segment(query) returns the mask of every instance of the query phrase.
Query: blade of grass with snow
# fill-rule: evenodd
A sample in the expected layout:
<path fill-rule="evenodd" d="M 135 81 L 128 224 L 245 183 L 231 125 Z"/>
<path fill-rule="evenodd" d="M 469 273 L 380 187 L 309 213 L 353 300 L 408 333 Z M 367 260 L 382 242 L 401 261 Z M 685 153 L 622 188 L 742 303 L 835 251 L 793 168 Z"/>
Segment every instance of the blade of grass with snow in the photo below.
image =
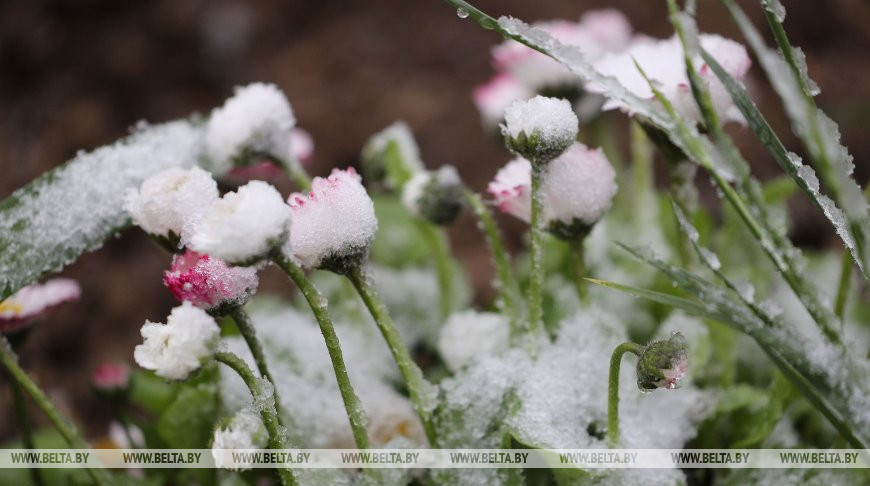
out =
<path fill-rule="evenodd" d="M 822 188 L 816 173 L 795 154 L 787 151 L 740 84 L 731 78 L 708 53 L 702 52 L 704 58 L 725 86 L 737 106 L 776 161 L 795 181 L 829 220 L 851 254 L 866 280 L 870 280 L 870 252 L 868 236 L 870 229 L 870 210 L 859 186 L 852 176 L 854 169 L 852 157 L 840 142 L 840 133 L 836 123 L 817 107 L 813 98 L 818 89 L 808 76 L 803 52 L 789 44 L 780 20 L 785 11 L 768 7 L 764 10 L 782 54 L 778 54 L 766 46 L 761 36 L 741 9 L 732 0 L 722 0 L 746 38 L 783 102 L 796 133 L 810 154 L 824 187 L 832 193 L 833 200 L 821 192 Z"/>

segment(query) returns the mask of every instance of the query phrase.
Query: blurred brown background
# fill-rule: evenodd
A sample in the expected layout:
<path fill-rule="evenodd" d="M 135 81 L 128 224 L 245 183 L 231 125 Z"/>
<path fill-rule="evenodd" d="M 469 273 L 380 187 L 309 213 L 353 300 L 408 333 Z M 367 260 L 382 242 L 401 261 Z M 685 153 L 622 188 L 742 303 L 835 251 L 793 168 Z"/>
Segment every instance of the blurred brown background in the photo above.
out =
<path fill-rule="evenodd" d="M 0 12 L 0 198 L 83 149 L 90 149 L 122 137 L 138 119 L 158 122 L 209 110 L 230 95 L 233 86 L 254 81 L 274 82 L 287 93 L 301 125 L 314 135 L 316 146 L 313 174 L 325 174 L 331 167 L 353 165 L 365 137 L 401 117 L 415 130 L 428 165 L 455 164 L 468 184 L 480 191 L 508 156 L 501 146 L 484 135 L 469 92 L 490 76 L 489 49 L 500 37 L 460 18 L 442 0 L 325 0 L 318 2 L 295 0 L 164 0 L 142 1 L 92 0 L 2 0 Z M 169 259 L 136 230 L 68 267 L 64 274 L 80 281 L 84 292 L 80 303 L 65 306 L 36 327 L 22 353 L 23 364 L 69 413 L 86 424 L 91 437 L 106 432 L 99 407 L 87 387 L 89 374 L 103 360 L 132 362 L 132 349 L 140 340 L 138 329 L 146 318 L 160 322 L 174 302 L 160 281 Z M 859 183 L 867 183 L 870 142 L 866 135 L 870 112 L 870 4 L 866 0 L 784 1 L 788 11 L 786 26 L 793 42 L 805 48 L 812 75 L 823 88 L 818 101 L 842 127 L 844 141 L 855 157 Z M 660 37 L 671 35 L 663 0 L 588 1 L 584 0 L 481 0 L 474 3 L 492 15 L 511 14 L 529 21 L 557 18 L 577 19 L 586 10 L 608 6 L 624 10 L 637 31 Z M 476 229 L 467 220 L 452 232 L 454 249 L 467 264 L 484 299 L 491 274 Z M 749 81 L 763 109 L 792 148 L 797 149 L 781 111 L 756 67 Z M 724 9 L 714 0 L 699 1 L 701 29 L 739 38 Z M 799 242 L 825 245 L 830 231 L 812 209 L 799 219 L 793 235 Z M 741 137 L 747 155 L 763 178 L 779 172 L 764 150 L 748 137 Z M 15 434 L 7 387 L 0 385 L 0 439 Z M 757 1 L 741 1 L 760 27 L 762 21 Z M 803 214 L 810 204 L 797 202 L 793 208 Z M 518 225 L 502 220 L 515 231 Z"/>

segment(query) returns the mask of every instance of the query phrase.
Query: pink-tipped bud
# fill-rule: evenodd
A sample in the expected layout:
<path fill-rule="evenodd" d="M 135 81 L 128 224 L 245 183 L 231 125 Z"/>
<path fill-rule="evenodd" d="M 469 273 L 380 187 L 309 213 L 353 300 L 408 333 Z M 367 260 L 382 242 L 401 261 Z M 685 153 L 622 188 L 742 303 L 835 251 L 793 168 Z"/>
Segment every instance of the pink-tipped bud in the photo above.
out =
<path fill-rule="evenodd" d="M 170 270 L 164 272 L 164 284 L 180 302 L 189 302 L 200 308 L 214 312 L 222 308 L 244 304 L 258 286 L 258 279 L 256 269 L 252 267 L 229 266 L 224 261 L 188 249 L 184 254 L 175 256 Z"/>

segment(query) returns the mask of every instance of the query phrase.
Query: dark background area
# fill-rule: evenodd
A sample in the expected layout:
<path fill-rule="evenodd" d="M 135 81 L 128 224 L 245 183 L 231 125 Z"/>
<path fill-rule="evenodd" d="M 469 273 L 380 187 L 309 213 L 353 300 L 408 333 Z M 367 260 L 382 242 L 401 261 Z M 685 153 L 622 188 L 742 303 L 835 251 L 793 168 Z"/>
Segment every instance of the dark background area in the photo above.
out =
<path fill-rule="evenodd" d="M 0 5 L 0 200 L 44 171 L 69 159 L 80 149 L 88 150 L 121 138 L 138 119 L 159 122 L 208 111 L 231 94 L 233 86 L 255 81 L 274 82 L 286 92 L 301 125 L 314 136 L 316 146 L 312 174 L 323 175 L 332 167 L 355 164 L 360 147 L 370 134 L 399 118 L 406 120 L 415 131 L 427 165 L 455 164 L 470 187 L 480 191 L 509 156 L 499 144 L 485 135 L 470 97 L 472 87 L 490 77 L 489 50 L 500 38 L 461 18 L 442 0 L 303 1 L 299 0 L 165 0 L 143 1 L 91 0 L 1 0 Z M 88 389 L 89 374 L 104 360 L 132 363 L 132 348 L 141 341 L 138 331 L 145 318 L 161 322 L 174 301 L 160 282 L 169 259 L 136 229 L 69 267 L 63 274 L 78 280 L 84 291 L 80 302 L 65 306 L 36 326 L 21 353 L 24 365 L 68 414 L 85 424 L 91 437 L 105 433 L 104 411 Z M 783 1 L 789 11 L 785 23 L 793 43 L 805 49 L 811 74 L 823 89 L 818 102 L 841 125 L 844 141 L 855 157 L 859 183 L 867 183 L 870 149 L 866 126 L 870 118 L 870 4 L 865 0 Z M 528 21 L 557 18 L 576 19 L 586 10 L 605 7 L 623 9 L 637 31 L 662 38 L 671 34 L 664 0 L 582 1 L 480 0 L 475 4 L 492 15 L 511 14 Z M 478 232 L 467 219 L 451 231 L 453 249 L 465 263 L 483 300 L 492 274 Z M 748 82 L 761 106 L 791 149 L 798 149 L 781 109 L 758 68 L 754 66 Z M 806 201 L 796 201 L 792 209 L 800 214 L 793 235 L 800 244 L 826 245 L 831 230 Z M 714 0 L 699 1 L 699 20 L 702 30 L 740 38 L 724 9 Z M 738 126 L 733 130 L 761 178 L 777 175 L 778 169 L 760 146 Z M 15 434 L 8 387 L 0 385 L 0 439 Z M 740 1 L 759 27 L 764 27 L 757 1 Z M 265 277 L 264 289 L 289 289 L 274 275 Z M 516 247 L 520 226 L 502 217 Z"/>

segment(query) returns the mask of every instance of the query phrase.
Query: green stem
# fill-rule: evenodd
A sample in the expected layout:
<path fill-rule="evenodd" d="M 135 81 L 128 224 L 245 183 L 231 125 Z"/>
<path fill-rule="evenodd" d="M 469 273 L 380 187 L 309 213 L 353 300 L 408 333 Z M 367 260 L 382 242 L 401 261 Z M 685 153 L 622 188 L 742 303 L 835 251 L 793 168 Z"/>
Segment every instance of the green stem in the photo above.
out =
<path fill-rule="evenodd" d="M 639 357 L 643 354 L 644 346 L 630 342 L 626 342 L 617 346 L 613 352 L 610 362 L 608 386 L 608 439 L 610 447 L 615 447 L 619 441 L 619 420 L 618 416 L 619 412 L 619 374 L 622 357 L 627 351 Z"/>
<path fill-rule="evenodd" d="M 302 166 L 301 164 L 291 153 L 284 159 L 279 160 L 279 164 L 292 182 L 302 191 L 309 191 L 311 188 L 311 178 Z"/>
<path fill-rule="evenodd" d="M 10 387 L 12 391 L 15 414 L 21 434 L 24 448 L 33 450 L 36 449 L 33 437 L 32 429 L 28 415 L 25 400 L 20 385 L 14 380 L 10 380 Z M 32 483 L 36 486 L 43 486 L 43 481 L 39 469 L 35 467 L 29 468 Z"/>
<path fill-rule="evenodd" d="M 260 415 L 269 436 L 268 446 L 272 449 L 289 449 L 283 429 L 278 420 L 278 415 L 273 396 L 268 395 L 261 380 L 257 378 L 244 361 L 234 354 L 229 352 L 217 352 L 214 357 L 218 361 L 233 369 L 243 380 L 251 392 L 255 403 L 265 405 L 258 407 Z M 281 466 L 278 470 L 283 486 L 297 485 L 297 481 L 294 471 L 286 466 Z"/>
<path fill-rule="evenodd" d="M 366 418 L 364 409 L 360 400 L 356 394 L 349 378 L 338 336 L 335 331 L 325 300 L 300 267 L 281 254 L 277 254 L 273 259 L 278 266 L 290 277 L 300 290 L 310 306 L 321 329 L 332 364 L 357 448 L 366 449 L 370 448 L 370 443 L 366 430 Z"/>
<path fill-rule="evenodd" d="M 480 223 L 480 227 L 484 234 L 492 256 L 496 272 L 497 288 L 499 295 L 499 300 L 504 311 L 509 316 L 512 326 L 512 335 L 520 335 L 521 329 L 519 287 L 512 270 L 510 257 L 505 247 L 501 233 L 490 210 L 484 203 L 479 195 L 469 190 L 465 190 L 464 194 L 467 202 Z"/>
<path fill-rule="evenodd" d="M 843 252 L 842 258 L 841 271 L 836 298 L 834 310 L 835 315 L 844 323 L 844 315 L 846 304 L 848 299 L 851 280 L 851 276 L 853 267 L 853 262 L 850 254 L 847 250 Z"/>
<path fill-rule="evenodd" d="M 276 383 L 267 366 L 265 355 L 262 345 L 256 334 L 256 330 L 250 318 L 241 306 L 238 306 L 229 312 L 246 343 L 253 357 L 258 370 L 260 374 L 274 384 Z M 277 409 L 280 409 L 281 403 L 277 386 L 273 386 L 273 394 Z M 279 421 L 281 420 L 279 412 Z"/>
<path fill-rule="evenodd" d="M 431 386 L 424 378 L 421 370 L 412 359 L 386 308 L 368 279 L 364 274 L 363 266 L 357 266 L 350 270 L 346 275 L 358 292 L 369 310 L 389 348 L 404 380 L 408 389 L 411 401 L 420 419 L 427 437 L 432 447 L 436 445 L 434 429 L 431 422 L 430 409 L 425 402 L 426 388 Z"/>
<path fill-rule="evenodd" d="M 12 377 L 31 397 L 37 405 L 49 419 L 58 431 L 73 448 L 86 449 L 90 447 L 86 440 L 82 437 L 76 427 L 55 408 L 50 400 L 21 367 L 13 350 L 5 336 L 0 335 L 0 359 Z M 95 466 L 95 468 L 87 468 L 88 473 L 97 485 L 109 485 L 114 483 L 112 476 L 107 470 Z"/>
<path fill-rule="evenodd" d="M 568 241 L 571 264 L 571 271 L 578 296 L 580 302 L 582 307 L 587 307 L 589 303 L 588 288 L 585 278 L 587 272 L 585 262 L 585 257 L 584 238 Z"/>
<path fill-rule="evenodd" d="M 532 162 L 531 187 L 531 219 L 530 223 L 531 245 L 530 253 L 531 259 L 531 270 L 528 295 L 529 319 L 529 330 L 534 333 L 539 332 L 542 328 L 542 290 L 544 277 L 543 256 L 543 237 L 542 204 L 540 191 L 545 167 L 540 161 Z"/>
<path fill-rule="evenodd" d="M 452 270 L 452 257 L 449 246 L 449 241 L 445 230 L 430 223 L 420 221 L 419 225 L 425 234 L 430 245 L 435 265 L 440 294 L 440 309 L 441 317 L 445 320 L 451 313 L 454 307 L 453 298 L 454 294 L 452 286 L 453 281 Z"/>

